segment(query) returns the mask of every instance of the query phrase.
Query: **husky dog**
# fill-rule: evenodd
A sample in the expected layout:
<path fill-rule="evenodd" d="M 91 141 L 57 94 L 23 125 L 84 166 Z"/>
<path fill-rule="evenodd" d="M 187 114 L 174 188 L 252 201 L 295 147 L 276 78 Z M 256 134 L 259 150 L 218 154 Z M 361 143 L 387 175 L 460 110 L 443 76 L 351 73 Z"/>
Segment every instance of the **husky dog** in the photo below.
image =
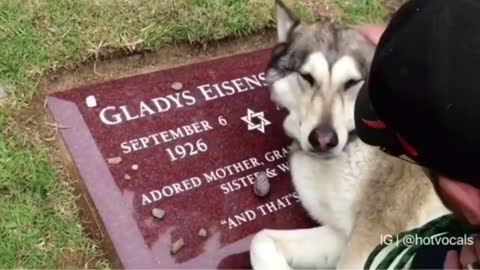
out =
<path fill-rule="evenodd" d="M 434 188 L 422 169 L 416 165 L 395 158 L 365 144 L 355 137 L 354 106 L 357 94 L 369 72 L 375 46 L 353 28 L 341 28 L 319 22 L 308 24 L 298 21 L 281 1 L 276 2 L 278 42 L 267 69 L 267 80 L 270 85 L 272 101 L 289 112 L 283 124 L 286 134 L 295 141 L 290 150 L 289 162 L 294 186 L 304 208 L 321 226 L 309 229 L 287 230 L 262 230 L 252 238 L 250 253 L 252 268 L 260 270 L 277 270 L 301 268 L 315 269 L 324 268 L 362 269 L 371 251 L 388 237 L 420 226 L 433 219 L 449 213 L 435 193 Z"/>

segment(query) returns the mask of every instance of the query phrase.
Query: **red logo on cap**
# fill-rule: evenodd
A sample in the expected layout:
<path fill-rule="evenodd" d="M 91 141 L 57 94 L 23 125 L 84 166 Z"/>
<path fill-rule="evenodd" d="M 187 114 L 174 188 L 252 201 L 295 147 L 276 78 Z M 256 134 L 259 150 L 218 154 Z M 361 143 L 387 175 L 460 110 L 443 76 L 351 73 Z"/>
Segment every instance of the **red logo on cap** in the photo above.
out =
<path fill-rule="evenodd" d="M 403 138 L 398 134 L 397 133 L 397 137 L 398 139 L 400 144 L 406 152 L 408 154 L 412 156 L 418 156 L 418 152 L 414 147 L 407 143 L 405 139 Z"/>
<path fill-rule="evenodd" d="M 374 121 L 370 120 L 362 119 L 362 121 L 367 127 L 375 129 L 385 129 L 386 127 L 385 123 L 383 121 L 377 120 Z"/>

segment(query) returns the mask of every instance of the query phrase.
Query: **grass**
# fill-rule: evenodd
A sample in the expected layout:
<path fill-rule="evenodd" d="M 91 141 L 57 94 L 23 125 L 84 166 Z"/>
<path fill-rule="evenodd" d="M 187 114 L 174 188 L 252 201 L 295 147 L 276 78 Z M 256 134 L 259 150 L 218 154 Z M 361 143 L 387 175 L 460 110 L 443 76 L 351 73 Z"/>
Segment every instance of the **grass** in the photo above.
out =
<path fill-rule="evenodd" d="M 149 49 L 155 49 L 172 42 L 199 42 L 233 36 L 240 37 L 274 25 L 271 1 L 255 0 L 80 0 L 0 0 L 0 88 L 8 90 L 9 100 L 0 107 L 0 201 L 0 268 L 57 268 L 110 267 L 100 250 L 81 225 L 71 185 L 65 180 L 62 166 L 50 152 L 51 148 L 40 136 L 38 118 L 39 110 L 33 112 L 32 107 L 41 108 L 42 94 L 39 90 L 39 83 L 50 72 L 63 68 L 71 69 L 90 59 L 119 52 L 123 54 Z M 378 21 L 386 13 L 379 0 L 331 0 L 311 1 L 296 1 L 295 9 L 304 19 L 313 20 L 313 9 L 322 4 L 331 4 L 341 10 L 343 20 L 348 23 Z"/>
<path fill-rule="evenodd" d="M 355 24 L 356 23 L 368 23 L 373 21 L 377 21 L 381 19 L 385 16 L 387 11 L 384 5 L 380 1 L 376 0 L 334 0 L 334 3 L 342 10 L 344 15 L 342 18 L 345 23 Z"/>

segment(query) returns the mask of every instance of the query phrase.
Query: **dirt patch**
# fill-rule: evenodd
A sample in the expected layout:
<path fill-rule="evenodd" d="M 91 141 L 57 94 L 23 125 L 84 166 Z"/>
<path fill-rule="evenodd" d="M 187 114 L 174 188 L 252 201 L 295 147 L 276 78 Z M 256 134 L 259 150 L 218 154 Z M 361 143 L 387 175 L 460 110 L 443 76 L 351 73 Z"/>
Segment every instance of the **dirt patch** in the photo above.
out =
<path fill-rule="evenodd" d="M 107 81 L 129 76 L 157 71 L 163 69 L 173 66 L 191 64 L 209 59 L 261 49 L 274 45 L 276 36 L 273 31 L 267 31 L 241 39 L 226 39 L 201 45 L 194 45 L 182 43 L 168 46 L 157 51 L 149 52 L 141 52 L 120 58 L 102 59 L 93 60 L 80 66 L 73 70 L 62 70 L 50 74 L 41 82 L 40 87 L 42 93 L 47 95 L 54 92 L 63 90 L 74 87 Z"/>
<path fill-rule="evenodd" d="M 100 246 L 106 254 L 105 258 L 88 258 L 83 254 L 72 253 L 67 255 L 65 260 L 59 263 L 59 267 L 70 267 L 95 268 L 98 262 L 107 258 L 115 269 L 121 267 L 115 256 L 113 248 L 105 232 L 104 227 L 84 186 L 76 167 L 67 150 L 59 134 L 62 127 L 55 126 L 54 122 L 44 103 L 45 96 L 54 92 L 90 84 L 98 83 L 139 74 L 152 72 L 174 66 L 189 64 L 206 60 L 260 49 L 273 46 L 276 38 L 274 31 L 268 31 L 240 39 L 227 39 L 202 45 L 176 44 L 151 52 L 141 52 L 121 57 L 116 55 L 109 58 L 97 59 L 83 64 L 74 69 L 51 72 L 40 82 L 39 86 L 41 95 L 25 110 L 15 117 L 21 124 L 21 129 L 33 135 L 38 143 L 45 145 L 49 152 L 50 159 L 57 170 L 59 177 L 66 188 L 72 191 L 76 197 L 76 209 L 65 209 L 78 216 L 89 237 L 93 239 L 96 244 Z"/>
<path fill-rule="evenodd" d="M 340 23 L 343 15 L 343 11 L 335 2 L 323 0 L 319 2 L 321 3 L 317 3 L 313 6 L 310 5 L 306 7 L 308 7 L 315 11 L 315 18 L 320 21 L 325 21 L 333 23 Z"/>
<path fill-rule="evenodd" d="M 408 0 L 381 0 L 382 5 L 386 7 L 389 12 L 394 12 L 406 2 Z"/>

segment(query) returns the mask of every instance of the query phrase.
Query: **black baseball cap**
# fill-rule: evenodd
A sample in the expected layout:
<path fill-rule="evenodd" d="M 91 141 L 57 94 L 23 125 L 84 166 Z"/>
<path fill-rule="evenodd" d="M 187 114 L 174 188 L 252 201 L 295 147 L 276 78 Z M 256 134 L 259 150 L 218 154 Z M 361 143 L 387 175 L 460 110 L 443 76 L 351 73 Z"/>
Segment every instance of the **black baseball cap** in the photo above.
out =
<path fill-rule="evenodd" d="M 378 147 L 395 156 L 405 155 L 418 164 L 444 176 L 479 187 L 480 185 L 480 0 L 414 0 L 406 3 L 395 13 L 380 40 L 375 53 L 368 78 L 359 93 L 355 108 L 355 119 L 358 136 L 366 143 Z"/>

